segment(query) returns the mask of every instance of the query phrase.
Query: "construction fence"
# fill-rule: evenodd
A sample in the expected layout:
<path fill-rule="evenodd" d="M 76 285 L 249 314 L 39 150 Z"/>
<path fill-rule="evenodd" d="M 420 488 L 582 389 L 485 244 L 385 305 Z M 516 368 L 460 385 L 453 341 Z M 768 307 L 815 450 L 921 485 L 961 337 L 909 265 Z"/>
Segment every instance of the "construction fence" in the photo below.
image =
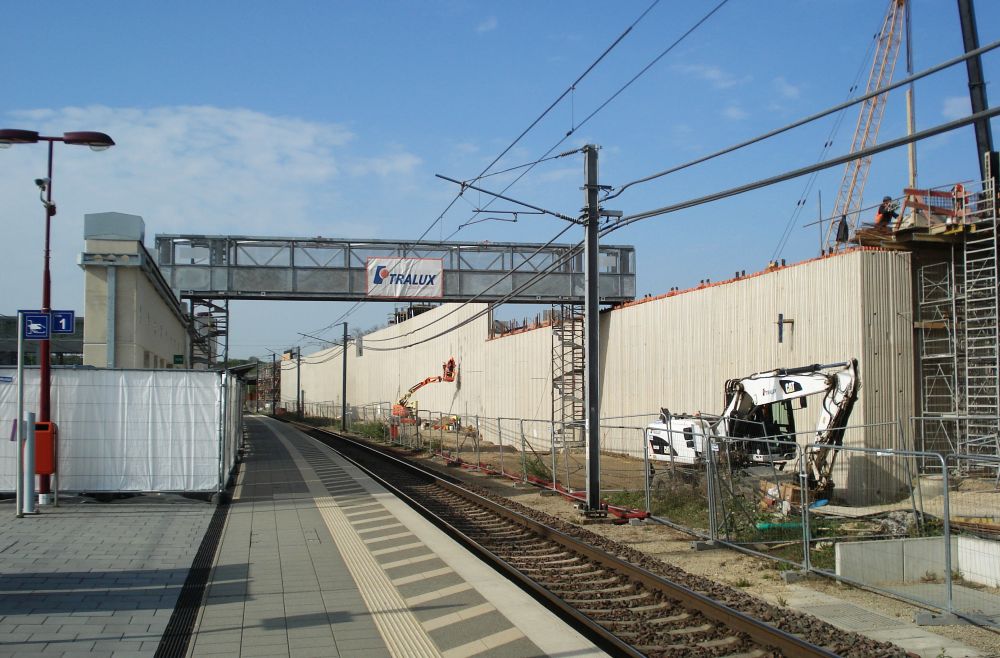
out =
<path fill-rule="evenodd" d="M 907 445 L 902 426 L 887 423 L 880 427 L 852 426 L 845 429 L 843 446 L 820 448 L 811 444 L 814 431 L 767 441 L 792 457 L 771 463 L 747 462 L 738 440 L 709 435 L 702 459 L 693 464 L 667 459 L 651 461 L 645 449 L 646 424 L 659 416 L 653 414 L 606 420 L 601 426 L 600 489 L 612 512 L 627 517 L 649 512 L 653 518 L 712 544 L 727 546 L 772 560 L 777 569 L 810 572 L 889 593 L 943 611 L 995 624 L 1000 620 L 1000 459 L 980 454 L 902 449 Z M 354 431 L 380 441 L 436 454 L 450 463 L 553 490 L 572 498 L 582 498 L 587 486 L 586 445 L 564 439 L 584 433 L 561 427 L 550 421 L 499 417 L 462 417 L 423 409 L 405 423 L 393 418 L 389 401 L 351 408 L 349 420 Z M 821 498 L 810 487 L 810 467 L 823 449 L 825 462 L 832 464 L 833 490 Z M 870 448 L 857 446 L 861 438 L 874 432 L 891 438 L 896 447 Z M 339 419 L 340 406 L 312 408 L 326 418 Z"/>
<path fill-rule="evenodd" d="M 58 491 L 79 493 L 162 492 L 216 493 L 223 490 L 234 468 L 243 436 L 242 412 L 244 387 L 240 380 L 224 372 L 170 369 L 166 370 L 54 369 L 51 381 L 51 412 L 58 429 L 56 483 Z M 17 369 L 0 369 L 0 424 L 13 440 L 13 425 L 16 414 Z M 0 492 L 15 491 L 17 441 L 0 441 Z M 25 369 L 25 412 L 38 411 L 39 369 Z"/>

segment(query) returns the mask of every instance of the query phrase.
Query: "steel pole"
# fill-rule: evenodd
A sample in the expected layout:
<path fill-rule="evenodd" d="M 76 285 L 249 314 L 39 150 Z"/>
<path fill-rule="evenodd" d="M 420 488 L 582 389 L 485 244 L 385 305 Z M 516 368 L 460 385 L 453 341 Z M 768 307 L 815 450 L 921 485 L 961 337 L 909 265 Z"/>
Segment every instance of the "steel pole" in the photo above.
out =
<path fill-rule="evenodd" d="M 599 222 L 598 154 L 596 145 L 586 145 L 584 149 L 586 156 L 585 188 L 587 205 L 585 253 L 586 257 L 586 302 L 585 307 L 586 317 L 585 356 L 586 390 L 587 476 L 587 508 L 595 512 L 601 510 L 600 471 L 600 439 L 599 332 L 599 272 L 598 268 Z"/>
<path fill-rule="evenodd" d="M 53 214 L 52 189 L 54 141 L 49 140 L 48 145 L 47 172 L 48 181 L 46 188 L 47 202 L 45 206 L 45 228 L 43 278 L 42 313 L 49 313 L 51 309 L 50 246 L 51 218 Z M 47 422 L 51 420 L 50 405 L 51 378 L 50 367 L 50 341 L 48 337 L 40 343 L 40 389 L 39 422 Z M 47 498 L 51 491 L 49 474 L 39 475 L 39 481 L 38 494 Z"/>
<path fill-rule="evenodd" d="M 971 106 L 974 114 L 989 108 L 983 76 L 981 56 L 977 55 L 966 60 L 968 84 Z M 979 47 L 978 33 L 973 0 L 957 0 L 964 49 L 966 53 L 975 50 Z M 993 143 L 990 119 L 979 119 L 973 123 L 977 148 L 977 156 L 981 173 L 981 179 L 986 179 L 987 175 L 983 154 L 993 151 Z"/>
<path fill-rule="evenodd" d="M 347 428 L 347 405 L 346 398 L 347 376 L 347 355 L 348 333 L 348 323 L 344 322 L 342 362 L 342 427 L 342 431 L 346 432 Z"/>
<path fill-rule="evenodd" d="M 18 381 L 16 394 L 17 402 L 17 407 L 15 425 L 15 432 L 16 446 L 15 450 L 16 472 L 15 490 L 16 518 L 23 518 L 23 480 L 24 462 L 23 447 L 25 435 L 24 428 L 24 364 L 23 313 L 18 310 L 17 323 L 17 377 Z"/>

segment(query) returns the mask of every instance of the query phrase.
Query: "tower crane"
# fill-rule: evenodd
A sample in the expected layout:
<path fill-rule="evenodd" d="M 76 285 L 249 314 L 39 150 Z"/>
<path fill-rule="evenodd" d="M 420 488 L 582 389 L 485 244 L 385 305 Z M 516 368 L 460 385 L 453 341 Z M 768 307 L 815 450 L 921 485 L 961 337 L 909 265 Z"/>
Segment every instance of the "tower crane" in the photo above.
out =
<path fill-rule="evenodd" d="M 828 252 L 845 248 L 846 242 L 837 238 L 844 238 L 842 230 L 838 231 L 839 218 L 844 218 L 852 235 L 859 226 L 863 195 L 871 163 L 871 155 L 847 162 L 834 207 L 833 219 L 826 232 L 825 243 Z M 908 10 L 908 0 L 890 0 L 876 44 L 865 93 L 869 94 L 891 83 L 901 44 Z M 888 92 L 870 97 L 862 103 L 849 153 L 858 152 L 875 144 L 885 110 Z"/>

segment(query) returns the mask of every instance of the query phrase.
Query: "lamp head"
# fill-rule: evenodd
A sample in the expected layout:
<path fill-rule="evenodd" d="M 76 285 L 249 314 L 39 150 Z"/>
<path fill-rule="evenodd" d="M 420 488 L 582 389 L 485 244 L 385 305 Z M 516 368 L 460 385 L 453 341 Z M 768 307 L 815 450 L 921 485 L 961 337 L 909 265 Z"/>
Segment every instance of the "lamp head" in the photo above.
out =
<path fill-rule="evenodd" d="M 37 143 L 39 140 L 39 135 L 36 131 L 31 131 L 15 129 L 0 129 L 0 148 L 9 148 L 12 144 L 27 143 Z"/>
<path fill-rule="evenodd" d="M 72 145 L 84 145 L 89 146 L 91 150 L 98 151 L 105 150 L 116 144 L 111 137 L 104 133 L 87 131 L 81 131 L 79 132 L 66 132 L 63 136 L 63 142 Z"/>

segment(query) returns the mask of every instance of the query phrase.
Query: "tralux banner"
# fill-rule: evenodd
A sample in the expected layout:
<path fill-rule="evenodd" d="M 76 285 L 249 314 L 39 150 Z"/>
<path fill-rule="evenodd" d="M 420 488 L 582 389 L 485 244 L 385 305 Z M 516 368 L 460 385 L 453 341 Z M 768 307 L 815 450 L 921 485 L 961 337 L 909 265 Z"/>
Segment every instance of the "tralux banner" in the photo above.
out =
<path fill-rule="evenodd" d="M 367 296 L 372 297 L 403 298 L 439 298 L 443 296 L 443 259 L 401 258 L 378 258 L 368 257 L 367 262 Z"/>

